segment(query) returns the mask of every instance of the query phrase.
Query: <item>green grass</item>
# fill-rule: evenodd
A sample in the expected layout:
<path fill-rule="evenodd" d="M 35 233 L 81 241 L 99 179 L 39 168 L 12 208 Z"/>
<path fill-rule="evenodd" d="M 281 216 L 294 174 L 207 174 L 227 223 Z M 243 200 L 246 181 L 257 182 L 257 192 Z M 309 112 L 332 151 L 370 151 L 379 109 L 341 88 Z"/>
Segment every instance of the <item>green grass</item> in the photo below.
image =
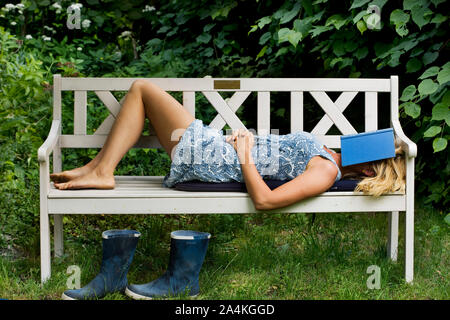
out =
<path fill-rule="evenodd" d="M 171 230 L 190 229 L 210 232 L 212 236 L 200 277 L 201 294 L 197 299 L 449 299 L 449 227 L 438 212 L 420 207 L 416 209 L 415 248 L 415 276 L 413 285 L 404 283 L 404 214 L 400 215 L 399 255 L 396 263 L 386 259 L 387 217 L 386 213 L 370 214 L 301 214 L 288 214 L 173 216 L 65 216 L 65 256 L 52 260 L 52 278 L 41 288 L 38 252 L 34 248 L 13 259 L 6 257 L 0 258 L 0 298 L 15 299 L 59 299 L 66 286 L 67 277 L 66 270 L 69 265 L 78 265 L 81 269 L 81 284 L 86 284 L 97 274 L 101 260 L 101 231 L 111 228 L 134 228 L 142 233 L 128 277 L 130 283 L 145 283 L 161 275 L 167 266 Z M 371 265 L 378 265 L 381 271 L 381 289 L 367 289 L 367 268 Z M 105 299 L 129 299 L 120 293 L 109 294 Z M 180 300 L 186 297 L 173 297 Z"/>

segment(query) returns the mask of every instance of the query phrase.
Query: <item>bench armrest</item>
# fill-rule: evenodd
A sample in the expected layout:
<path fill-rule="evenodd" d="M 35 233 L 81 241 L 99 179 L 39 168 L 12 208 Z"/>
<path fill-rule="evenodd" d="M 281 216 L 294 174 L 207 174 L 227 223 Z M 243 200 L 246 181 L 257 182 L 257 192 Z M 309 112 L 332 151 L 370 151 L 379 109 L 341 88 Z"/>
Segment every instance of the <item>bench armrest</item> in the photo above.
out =
<path fill-rule="evenodd" d="M 53 120 L 52 123 L 50 131 L 48 136 L 44 143 L 39 147 L 38 152 L 38 161 L 40 162 L 46 162 L 50 154 L 53 150 L 59 139 L 60 120 Z"/>
<path fill-rule="evenodd" d="M 408 157 L 416 157 L 417 155 L 417 145 L 407 137 L 406 136 L 403 131 L 399 121 L 397 120 L 393 120 L 392 122 L 392 126 L 396 135 L 399 139 L 402 147 Z"/>

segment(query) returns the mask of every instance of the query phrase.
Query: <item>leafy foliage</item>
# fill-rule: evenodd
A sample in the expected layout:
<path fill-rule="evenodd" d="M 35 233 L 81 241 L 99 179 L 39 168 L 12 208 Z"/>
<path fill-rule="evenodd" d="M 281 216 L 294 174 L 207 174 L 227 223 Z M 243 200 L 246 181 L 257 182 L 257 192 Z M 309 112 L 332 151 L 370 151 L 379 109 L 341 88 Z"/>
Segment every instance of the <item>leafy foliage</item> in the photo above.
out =
<path fill-rule="evenodd" d="M 31 201 L 38 193 L 38 165 L 35 152 L 49 132 L 51 116 L 51 91 L 52 75 L 58 73 L 68 76 L 123 77 L 347 77 L 383 78 L 398 73 L 400 81 L 400 116 L 405 133 L 419 146 L 416 167 L 417 195 L 430 205 L 446 210 L 449 200 L 449 150 L 448 146 L 450 118 L 449 104 L 448 17 L 442 0 L 406 0 L 402 1 L 368 0 L 324 1 L 320 0 L 248 1 L 229 0 L 169 1 L 143 1 L 88 0 L 81 2 L 81 28 L 71 30 L 66 26 L 67 8 L 73 3 L 65 0 L 24 0 L 20 3 L 4 5 L 0 10 L 0 114 L 2 118 L 0 125 L 0 172 L 1 212 L 19 212 L 15 215 L 1 215 L 0 231 L 12 234 L 17 230 L 34 235 L 38 224 L 38 201 Z M 117 170 L 122 174 L 166 174 L 169 167 L 168 155 L 156 150 L 132 150 L 122 161 Z M 282 130 L 288 131 L 289 97 L 280 97 L 271 107 L 271 123 Z M 95 150 L 69 150 L 63 154 L 65 169 L 79 166 L 95 156 Z M 199 97 L 197 118 L 210 121 L 215 113 L 204 98 Z M 246 106 L 247 102 L 237 113 L 248 127 L 255 127 L 254 110 Z M 104 115 L 95 108 L 93 122 L 99 122 Z M 311 127 L 318 119 L 313 117 L 305 120 L 305 128 Z M 64 103 L 65 110 L 73 109 L 70 96 Z M 314 112 L 316 106 L 305 102 L 305 109 Z M 63 130 L 71 130 L 70 117 Z M 251 95 L 248 105 L 255 100 Z"/>

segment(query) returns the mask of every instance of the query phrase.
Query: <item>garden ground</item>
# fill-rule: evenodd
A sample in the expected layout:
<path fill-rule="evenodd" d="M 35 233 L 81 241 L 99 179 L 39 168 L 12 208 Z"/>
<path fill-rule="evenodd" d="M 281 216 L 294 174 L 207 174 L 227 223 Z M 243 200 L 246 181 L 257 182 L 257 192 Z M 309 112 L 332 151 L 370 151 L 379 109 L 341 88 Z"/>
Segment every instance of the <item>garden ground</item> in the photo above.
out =
<path fill-rule="evenodd" d="M 400 214 L 399 255 L 397 263 L 390 262 L 386 257 L 387 217 L 386 213 L 366 214 L 280 214 L 228 215 L 131 216 L 119 219 L 115 216 L 65 216 L 65 253 L 62 258 L 54 259 L 52 265 L 52 277 L 44 286 L 40 286 L 40 263 L 37 249 L 21 252 L 4 251 L 0 261 L 0 297 L 10 299 L 60 299 L 69 275 L 65 273 L 69 265 L 78 265 L 81 269 L 81 285 L 87 284 L 99 271 L 101 260 L 101 231 L 111 228 L 134 228 L 142 233 L 128 277 L 130 283 L 143 283 L 151 281 L 163 273 L 167 265 L 170 245 L 170 231 L 178 229 L 191 229 L 211 232 L 212 236 L 200 277 L 201 294 L 197 299 L 435 299 L 449 299 L 449 227 L 444 221 L 442 214 L 432 209 L 417 205 L 415 235 L 415 276 L 413 286 L 404 283 L 404 213 Z M 380 289 L 368 289 L 367 281 L 371 274 L 366 271 L 371 264 L 380 267 L 381 277 Z M 130 299 L 122 293 L 108 294 L 104 299 Z M 182 296 L 173 299 L 187 298 Z"/>

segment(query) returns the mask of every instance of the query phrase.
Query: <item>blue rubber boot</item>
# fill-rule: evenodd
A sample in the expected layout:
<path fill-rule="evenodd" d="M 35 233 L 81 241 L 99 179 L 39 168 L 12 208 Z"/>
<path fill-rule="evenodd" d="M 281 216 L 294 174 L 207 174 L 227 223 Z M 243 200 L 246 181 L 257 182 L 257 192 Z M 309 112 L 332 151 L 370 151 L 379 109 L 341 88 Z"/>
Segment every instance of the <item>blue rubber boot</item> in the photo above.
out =
<path fill-rule="evenodd" d="M 204 260 L 211 235 L 209 233 L 183 230 L 179 230 L 171 233 L 171 241 L 170 256 L 168 268 L 162 276 L 155 280 L 146 284 L 138 285 L 128 285 L 124 293 L 134 299 L 146 300 L 183 294 L 187 294 L 192 297 L 199 295 L 199 274 Z"/>
<path fill-rule="evenodd" d="M 81 300 L 103 298 L 106 294 L 116 292 L 123 292 L 127 285 L 127 274 L 134 255 L 138 240 L 141 234 L 134 230 L 109 230 L 102 233 L 103 256 L 102 260 L 100 273 L 88 284 L 81 289 L 69 290 L 65 291 L 62 295 L 62 299 L 67 300 Z"/>

